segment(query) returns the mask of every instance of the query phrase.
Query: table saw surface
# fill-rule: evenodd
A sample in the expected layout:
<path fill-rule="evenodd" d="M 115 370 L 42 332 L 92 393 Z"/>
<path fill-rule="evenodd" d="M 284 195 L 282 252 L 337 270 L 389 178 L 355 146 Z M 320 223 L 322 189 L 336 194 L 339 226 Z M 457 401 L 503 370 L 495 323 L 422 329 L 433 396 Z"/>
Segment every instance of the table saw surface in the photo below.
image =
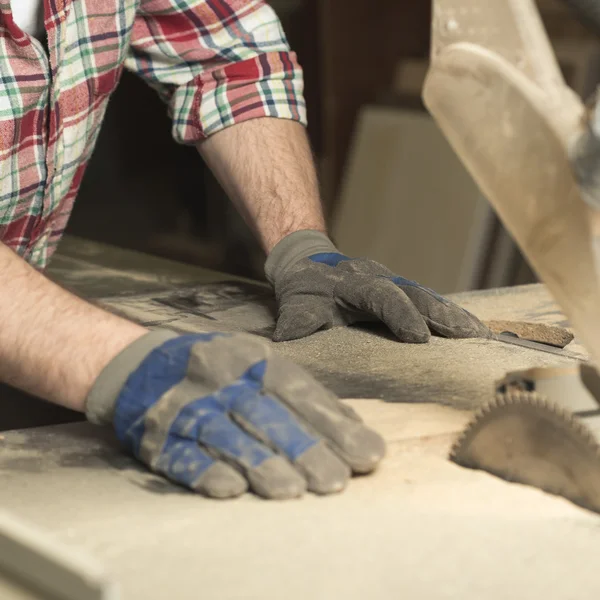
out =
<path fill-rule="evenodd" d="M 201 499 L 151 474 L 122 453 L 109 431 L 83 423 L 7 432 L 0 439 L 0 505 L 99 559 L 122 586 L 124 600 L 193 599 L 407 598 L 414 599 L 471 598 L 594 599 L 600 591 L 600 577 L 595 559 L 600 537 L 600 518 L 561 499 L 531 488 L 507 483 L 485 473 L 463 469 L 446 461 L 448 448 L 476 408 L 493 396 L 493 382 L 510 370 L 572 362 L 568 359 L 492 341 L 433 339 L 428 345 L 399 345 L 381 328 L 322 331 L 308 340 L 276 344 L 277 351 L 298 361 L 345 398 L 363 398 L 349 401 L 388 440 L 389 456 L 375 476 L 356 478 L 343 495 L 276 503 L 248 496 L 230 502 Z M 269 290 L 259 284 L 78 240 L 66 239 L 52 267 L 51 276 L 84 297 L 151 327 L 168 327 L 178 331 L 244 330 L 268 337 L 273 325 L 273 305 Z M 542 286 L 463 294 L 453 298 L 482 318 L 520 320 L 565 325 L 564 318 Z M 585 357 L 585 351 L 575 340 L 568 349 Z"/>

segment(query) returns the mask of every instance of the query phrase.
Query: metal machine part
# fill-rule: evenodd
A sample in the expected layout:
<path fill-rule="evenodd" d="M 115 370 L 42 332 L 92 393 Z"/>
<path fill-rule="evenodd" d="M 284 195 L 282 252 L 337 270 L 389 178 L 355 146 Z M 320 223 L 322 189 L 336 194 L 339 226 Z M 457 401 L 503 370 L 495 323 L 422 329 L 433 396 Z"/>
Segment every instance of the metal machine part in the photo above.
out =
<path fill-rule="evenodd" d="M 569 411 L 579 418 L 600 416 L 600 377 L 597 370 L 592 366 L 586 363 L 581 363 L 577 365 L 545 368 L 536 368 L 508 373 L 504 378 L 497 383 L 496 392 L 502 395 L 510 394 L 516 392 L 534 392 L 560 408 Z M 595 426 L 592 421 L 588 421 L 588 426 Z"/>
<path fill-rule="evenodd" d="M 580 356 L 558 347 L 548 344 L 522 338 L 510 333 L 495 334 L 494 339 L 501 342 L 539 351 L 577 360 L 581 360 Z"/>
<path fill-rule="evenodd" d="M 584 131 L 570 144 L 569 155 L 572 162 L 574 173 L 580 188 L 583 200 L 591 207 L 597 210 L 600 209 L 600 106 L 597 93 L 590 103 L 589 109 L 584 120 Z"/>
<path fill-rule="evenodd" d="M 564 81 L 534 0 L 509 0 L 485 2 L 478 0 L 434 0 L 431 63 L 423 94 L 425 104 L 458 155 L 559 304 L 595 362 L 600 365 L 600 137 L 600 103 L 588 109 Z M 484 407 L 452 448 L 451 459 L 464 466 L 483 469 L 500 476 L 562 495 L 600 513 L 600 408 L 600 376 L 591 365 L 581 363 L 557 369 L 538 369 L 510 374 L 498 384 L 496 400 Z M 600 2 L 569 1 L 595 21 L 600 14 Z M 532 347 L 533 342 L 499 332 L 501 341 Z M 546 347 L 543 351 L 565 353 Z"/>
<path fill-rule="evenodd" d="M 450 458 L 453 462 L 466 467 L 484 470 L 507 480 L 537 487 L 548 492 L 563 496 L 577 504 L 600 513 L 600 401 L 600 375 L 591 365 L 582 364 L 571 367 L 542 368 L 510 373 L 497 384 L 497 397 L 479 411 L 452 448 Z"/>
<path fill-rule="evenodd" d="M 451 461 L 466 467 L 485 470 L 506 480 L 534 486 L 550 493 L 562 496 L 581 506 L 600 513 L 600 447 L 593 432 L 579 419 L 535 392 L 507 392 L 482 409 L 458 440 L 451 451 Z"/>
<path fill-rule="evenodd" d="M 565 84 L 534 0 L 508 0 L 489 2 L 474 0 L 434 0 L 431 63 L 423 94 L 426 105 L 450 143 L 536 271 L 558 302 L 593 359 L 600 365 L 600 213 L 584 200 L 585 193 L 575 173 L 571 150 L 586 131 L 586 110 L 581 99 Z"/>
<path fill-rule="evenodd" d="M 574 335 L 566 328 L 531 322 L 507 321 L 485 321 L 494 335 L 494 340 L 560 356 L 580 361 L 583 357 L 563 349 L 574 339 Z"/>
<path fill-rule="evenodd" d="M 564 348 L 574 340 L 574 335 L 570 330 L 564 327 L 555 326 L 542 323 L 522 321 L 492 320 L 483 321 L 490 328 L 493 333 L 498 334 L 508 333 L 523 339 L 537 342 L 553 346 L 559 348 Z"/>

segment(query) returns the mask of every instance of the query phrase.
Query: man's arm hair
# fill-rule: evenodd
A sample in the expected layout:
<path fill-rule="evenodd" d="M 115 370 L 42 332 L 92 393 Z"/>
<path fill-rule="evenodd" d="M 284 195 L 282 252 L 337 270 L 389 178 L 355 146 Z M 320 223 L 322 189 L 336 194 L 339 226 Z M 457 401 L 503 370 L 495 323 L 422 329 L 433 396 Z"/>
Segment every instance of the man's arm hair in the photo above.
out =
<path fill-rule="evenodd" d="M 146 333 L 146 329 L 104 311 L 82 300 L 53 283 L 4 245 L 0 243 L 0 380 L 39 397 L 75 410 L 83 411 L 86 397 L 97 377 L 110 360 L 128 345 Z"/>
<path fill-rule="evenodd" d="M 315 167 L 305 128 L 297 122 L 265 117 L 242 122 L 215 133 L 206 140 L 197 144 L 197 148 L 242 215 L 257 234 L 267 254 L 286 235 L 295 231 L 306 229 L 325 231 L 325 227 Z"/>

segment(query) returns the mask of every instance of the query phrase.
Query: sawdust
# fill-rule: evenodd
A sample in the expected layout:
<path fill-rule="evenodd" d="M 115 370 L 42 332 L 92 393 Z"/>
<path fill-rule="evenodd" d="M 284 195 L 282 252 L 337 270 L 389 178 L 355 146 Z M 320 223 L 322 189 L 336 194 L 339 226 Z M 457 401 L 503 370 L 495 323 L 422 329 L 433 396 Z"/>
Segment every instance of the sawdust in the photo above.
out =
<path fill-rule="evenodd" d="M 274 344 L 275 351 L 305 367 L 325 385 L 342 397 L 360 397 L 384 399 L 391 402 L 437 402 L 462 408 L 476 407 L 492 398 L 495 382 L 508 372 L 539 366 L 570 364 L 569 359 L 487 340 L 450 340 L 434 337 L 427 345 L 400 344 L 383 325 L 372 325 L 368 327 L 338 328 L 318 333 L 307 339 Z M 103 305 L 114 312 L 148 326 L 168 328 L 178 332 L 241 331 L 262 335 L 269 340 L 273 330 L 275 309 L 272 293 L 255 285 L 222 282 L 218 285 L 203 285 L 171 291 L 104 300 Z M 542 286 L 528 286 L 507 294 L 494 291 L 456 297 L 482 318 L 554 323 L 563 319 Z M 570 350 L 574 352 L 582 351 L 581 347 L 571 343 Z M 222 299 L 215 305 L 213 299 L 215 295 Z"/>
<path fill-rule="evenodd" d="M 381 398 L 391 402 L 417 403 L 430 402 L 466 409 L 477 407 L 493 398 L 496 382 L 511 371 L 537 366 L 552 366 L 574 363 L 569 359 L 489 340 L 474 339 L 466 340 L 452 340 L 434 337 L 426 344 L 401 344 L 380 328 L 376 331 L 354 328 L 339 328 L 316 334 L 309 341 L 303 340 L 276 344 L 276 351 L 302 365 L 314 374 L 316 378 L 343 397 Z"/>

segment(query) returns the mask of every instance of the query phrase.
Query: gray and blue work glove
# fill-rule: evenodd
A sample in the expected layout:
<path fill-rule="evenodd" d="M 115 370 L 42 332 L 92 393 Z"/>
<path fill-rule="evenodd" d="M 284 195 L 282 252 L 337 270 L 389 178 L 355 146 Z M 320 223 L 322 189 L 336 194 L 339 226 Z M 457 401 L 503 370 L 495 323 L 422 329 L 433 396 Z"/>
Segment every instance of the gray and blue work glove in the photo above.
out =
<path fill-rule="evenodd" d="M 278 302 L 279 314 L 273 340 L 284 341 L 306 337 L 319 330 L 369 321 L 382 321 L 401 342 L 422 343 L 429 341 L 431 333 L 450 338 L 492 337 L 490 330 L 472 314 L 427 288 L 407 279 L 395 275 L 380 263 L 363 258 L 349 258 L 338 251 L 326 235 L 317 231 L 305 230 L 290 234 L 278 243 L 267 258 L 265 269 L 267 278 L 274 288 Z"/>
<path fill-rule="evenodd" d="M 295 364 L 274 354 L 265 341 L 245 334 L 202 334 L 181 336 L 168 331 L 153 331 L 142 337 L 124 350 L 101 373 L 86 401 L 86 415 L 95 424 L 112 424 L 119 439 L 130 452 L 153 471 L 176 483 L 208 496 L 218 498 L 235 497 L 250 489 L 260 496 L 280 499 L 300 496 L 307 490 L 321 495 L 342 491 L 352 473 L 368 473 L 374 470 L 385 454 L 385 443 L 379 435 L 365 426 L 358 416 Z"/>

